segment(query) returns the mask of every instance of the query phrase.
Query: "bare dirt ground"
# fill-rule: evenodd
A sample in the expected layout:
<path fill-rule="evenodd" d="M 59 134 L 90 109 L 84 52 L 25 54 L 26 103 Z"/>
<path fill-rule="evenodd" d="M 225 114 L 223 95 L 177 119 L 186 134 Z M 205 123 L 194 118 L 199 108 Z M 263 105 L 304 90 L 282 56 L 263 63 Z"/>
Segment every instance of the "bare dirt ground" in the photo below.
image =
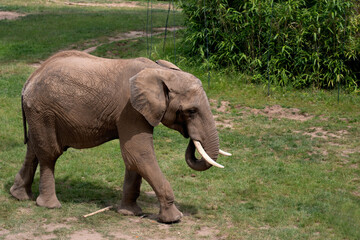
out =
<path fill-rule="evenodd" d="M 104 42 L 99 42 L 95 39 L 88 40 L 85 44 L 84 42 L 85 49 L 81 50 L 84 52 L 89 53 L 93 52 L 99 47 L 105 44 L 108 44 L 124 40 L 130 40 L 139 38 L 147 36 L 145 35 L 147 34 L 143 31 L 129 31 L 131 32 L 121 33 L 113 37 L 108 37 L 106 41 Z M 153 31 L 152 35 L 154 36 L 159 35 L 165 31 L 165 28 L 154 28 Z M 166 29 L 170 32 L 175 31 L 181 29 L 180 27 L 170 27 Z M 36 68 L 40 67 L 40 66 L 42 62 L 37 62 L 29 64 L 31 65 L 31 66 Z M 77 48 L 74 44 L 73 46 L 69 46 L 66 50 L 72 49 L 73 50 Z"/>
<path fill-rule="evenodd" d="M 277 119 L 283 119 L 281 118 L 301 121 L 305 121 L 309 120 L 313 118 L 314 117 L 306 113 L 302 113 L 300 109 L 294 108 L 284 108 L 279 105 L 274 105 L 272 106 L 268 106 L 264 108 L 266 109 L 252 109 L 248 107 L 240 107 L 240 109 L 249 110 L 251 114 L 267 116 L 270 119 L 276 118 Z"/>
<path fill-rule="evenodd" d="M 65 2 L 53 1 L 51 2 L 66 4 L 64 5 L 69 5 L 91 7 L 102 7 L 121 8 L 142 8 L 147 5 L 146 4 L 139 2 L 132 2 L 119 0 L 117 1 L 112 1 L 116 3 L 90 3 L 74 2 L 68 1 L 70 2 Z M 152 8 L 159 9 L 168 9 L 168 3 L 164 3 L 154 3 L 152 4 Z"/>
<path fill-rule="evenodd" d="M 109 37 L 107 42 L 103 43 L 97 43 L 99 44 L 94 43 L 94 40 L 90 40 L 89 43 L 93 45 L 95 44 L 96 45 L 89 48 L 84 49 L 83 52 L 90 53 L 94 51 L 99 47 L 105 44 L 109 44 L 110 43 L 119 41 L 124 40 L 129 40 L 144 37 L 146 36 L 146 33 L 143 31 L 129 31 L 131 32 L 121 33 L 114 37 Z M 165 30 L 165 28 L 154 28 L 153 31 L 152 35 L 155 36 L 160 34 L 164 32 Z M 171 27 L 166 29 L 170 32 L 175 31 L 180 29 L 182 28 L 176 27 Z"/>
<path fill-rule="evenodd" d="M 4 19 L 10 20 L 14 20 L 20 17 L 25 16 L 25 14 L 18 13 L 14 12 L 4 11 L 0 11 L 0 20 L 6 20 Z"/>
<path fill-rule="evenodd" d="M 213 109 L 217 112 L 219 112 L 219 114 L 214 114 L 215 124 L 217 128 L 224 129 L 229 128 L 227 129 L 232 129 L 234 128 L 233 123 L 233 119 L 227 117 L 226 119 L 222 118 L 221 115 L 222 114 L 226 113 L 230 113 L 230 102 L 226 101 L 221 101 L 219 102 L 213 99 L 210 99 L 209 101 L 212 108 Z"/>
<path fill-rule="evenodd" d="M 197 220 L 190 217 L 184 217 L 180 223 L 174 224 L 161 224 L 152 219 L 155 216 L 150 216 L 149 218 L 133 217 L 127 217 L 119 218 L 119 221 L 113 223 L 113 230 L 108 231 L 104 230 L 99 231 L 85 226 L 81 229 L 72 230 L 72 225 L 79 224 L 84 220 L 81 217 L 75 218 L 64 219 L 62 223 L 54 223 L 38 225 L 35 229 L 27 229 L 19 233 L 12 233 L 6 230 L 0 230 L 0 238 L 7 240 L 24 240 L 37 239 L 41 240 L 56 239 L 60 238 L 55 234 L 62 232 L 62 238 L 74 240 L 86 240 L 90 239 L 94 240 L 119 239 L 125 240 L 136 239 L 143 239 L 148 240 L 153 239 L 176 240 L 182 240 L 186 239 L 190 236 L 194 239 L 207 239 L 212 240 L 221 239 L 225 239 L 225 237 L 218 236 L 220 232 L 216 228 L 202 225 L 201 220 Z M 147 229 L 144 233 L 144 226 Z M 108 213 L 99 213 L 103 215 Z"/>
<path fill-rule="evenodd" d="M 312 138 L 321 138 L 326 140 L 330 138 L 340 139 L 344 137 L 349 132 L 346 130 L 341 130 L 334 133 L 329 132 L 320 127 L 312 127 L 308 129 L 308 131 L 303 133 L 303 135 L 306 135 L 311 137 Z M 299 131 L 293 131 L 296 133 L 302 133 Z"/>
<path fill-rule="evenodd" d="M 262 115 L 268 117 L 270 120 L 275 118 L 278 119 L 287 119 L 299 121 L 306 121 L 311 119 L 315 116 L 309 115 L 311 114 L 303 113 L 300 109 L 294 108 L 284 108 L 279 105 L 274 105 L 272 106 L 268 106 L 263 109 L 258 109 L 252 108 L 245 106 L 235 106 L 235 109 L 239 110 L 244 116 L 252 115 Z M 228 116 L 225 119 L 220 116 L 223 114 L 229 114 L 231 111 L 230 102 L 226 101 L 221 101 L 219 102 L 210 98 L 210 104 L 213 110 L 214 110 L 220 114 L 214 114 L 215 123 L 218 128 L 227 128 L 232 129 L 234 128 L 233 123 L 234 119 Z"/>
<path fill-rule="evenodd" d="M 65 1 L 49 0 L 46 2 L 61 5 L 77 6 L 88 7 L 98 7 L 119 8 L 143 8 L 147 7 L 147 4 L 143 2 L 126 1 L 122 0 L 114 0 L 110 3 L 91 3 L 77 2 Z M 26 15 L 20 13 L 5 11 L 0 11 L 0 20 L 4 20 L 5 19 L 9 20 L 13 20 Z M 167 2 L 161 3 L 157 2 L 159 3 L 153 3 L 151 4 L 151 8 L 156 9 L 168 9 L 169 5 Z"/>

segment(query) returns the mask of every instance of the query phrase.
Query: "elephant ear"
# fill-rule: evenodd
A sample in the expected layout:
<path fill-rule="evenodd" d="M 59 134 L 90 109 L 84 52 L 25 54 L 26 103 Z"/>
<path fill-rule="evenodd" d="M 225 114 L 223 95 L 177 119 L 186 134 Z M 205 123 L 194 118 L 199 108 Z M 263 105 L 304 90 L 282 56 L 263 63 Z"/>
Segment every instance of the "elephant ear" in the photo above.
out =
<path fill-rule="evenodd" d="M 165 113 L 167 106 L 168 93 L 168 89 L 164 82 L 165 79 L 169 73 L 166 71 L 158 69 L 149 68 L 143 70 L 131 78 L 129 79 L 130 85 L 130 101 L 132 105 L 138 112 L 142 114 L 149 123 L 154 127 L 158 125 L 162 119 Z"/>
<path fill-rule="evenodd" d="M 181 69 L 174 64 L 165 60 L 157 60 L 156 63 L 161 66 L 164 67 L 175 70 L 182 71 Z"/>

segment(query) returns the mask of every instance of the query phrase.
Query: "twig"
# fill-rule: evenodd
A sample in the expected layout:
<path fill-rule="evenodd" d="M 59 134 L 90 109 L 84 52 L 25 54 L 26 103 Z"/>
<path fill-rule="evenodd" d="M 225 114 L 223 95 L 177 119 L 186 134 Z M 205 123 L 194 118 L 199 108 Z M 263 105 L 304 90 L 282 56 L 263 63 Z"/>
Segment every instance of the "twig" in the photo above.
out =
<path fill-rule="evenodd" d="M 99 210 L 83 216 L 85 218 L 86 218 L 93 215 L 106 211 L 112 208 L 113 208 L 113 206 L 109 206 L 105 208 Z"/>

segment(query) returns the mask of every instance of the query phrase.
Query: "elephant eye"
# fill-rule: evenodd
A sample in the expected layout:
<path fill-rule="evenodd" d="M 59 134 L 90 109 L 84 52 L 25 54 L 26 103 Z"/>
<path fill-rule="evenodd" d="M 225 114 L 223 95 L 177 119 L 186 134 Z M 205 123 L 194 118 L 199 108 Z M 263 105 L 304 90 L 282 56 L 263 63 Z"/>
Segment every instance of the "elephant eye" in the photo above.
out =
<path fill-rule="evenodd" d="M 188 109 L 187 111 L 189 115 L 193 115 L 197 113 L 197 109 L 193 108 L 192 109 Z"/>

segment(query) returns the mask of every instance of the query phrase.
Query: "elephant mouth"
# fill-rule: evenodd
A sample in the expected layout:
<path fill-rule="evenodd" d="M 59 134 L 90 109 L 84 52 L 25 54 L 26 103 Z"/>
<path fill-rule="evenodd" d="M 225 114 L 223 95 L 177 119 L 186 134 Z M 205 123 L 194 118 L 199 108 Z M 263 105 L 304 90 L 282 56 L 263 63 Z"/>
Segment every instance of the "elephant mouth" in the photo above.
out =
<path fill-rule="evenodd" d="M 202 171 L 206 170 L 212 166 L 215 166 L 220 168 L 224 168 L 224 166 L 218 163 L 211 157 L 208 154 L 203 147 L 200 141 L 195 140 L 191 139 L 189 142 L 185 155 L 185 158 L 187 163 L 189 167 L 197 171 Z M 215 160 L 216 158 L 218 153 L 225 155 L 224 154 L 224 153 L 228 154 L 228 156 L 232 154 L 227 153 L 219 149 L 218 149 L 216 154 L 215 155 Z M 195 150 L 197 150 L 201 156 L 201 159 L 197 159 L 195 155 Z"/>
<path fill-rule="evenodd" d="M 193 142 L 197 150 L 204 160 L 209 164 L 213 166 L 219 167 L 220 168 L 224 168 L 224 166 L 218 163 L 211 158 L 206 152 L 202 146 L 202 145 L 199 141 L 195 140 L 193 140 Z M 222 151 L 220 148 L 219 152 Z"/>
<path fill-rule="evenodd" d="M 183 138 L 189 138 L 190 137 L 188 131 L 187 126 L 184 124 L 182 127 L 181 132 L 180 130 L 181 134 L 185 137 Z"/>
<path fill-rule="evenodd" d="M 220 164 L 215 161 L 218 155 L 219 154 L 227 156 L 231 156 L 231 154 L 224 151 L 219 148 L 219 143 L 217 134 L 213 134 L 209 136 L 209 139 L 212 139 L 204 145 L 200 139 L 192 138 L 189 133 L 188 129 L 187 124 L 178 124 L 177 130 L 186 138 L 190 138 L 190 139 L 185 155 L 185 159 L 190 168 L 198 171 L 202 171 L 206 170 L 212 166 L 215 166 L 220 168 L 224 168 L 224 166 Z M 195 150 L 197 150 L 201 156 L 199 160 L 195 155 Z"/>

